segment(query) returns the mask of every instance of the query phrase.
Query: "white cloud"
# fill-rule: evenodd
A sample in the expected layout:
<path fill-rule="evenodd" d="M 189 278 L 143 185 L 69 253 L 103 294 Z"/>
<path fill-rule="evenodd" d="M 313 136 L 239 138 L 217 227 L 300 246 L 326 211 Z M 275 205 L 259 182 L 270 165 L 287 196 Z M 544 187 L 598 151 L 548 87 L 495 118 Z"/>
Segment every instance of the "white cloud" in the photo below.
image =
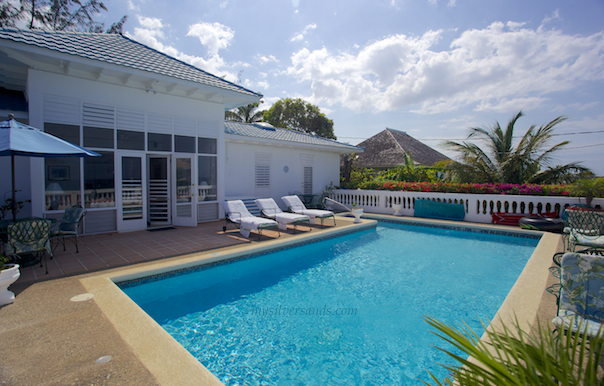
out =
<path fill-rule="evenodd" d="M 297 34 L 292 38 L 289 40 L 293 42 L 296 41 L 300 41 L 304 39 L 304 37 L 309 31 L 317 28 L 317 25 L 313 23 L 306 26 L 302 32 Z"/>
<path fill-rule="evenodd" d="M 225 49 L 229 46 L 230 42 L 234 37 L 234 33 L 230 28 L 219 23 L 206 23 L 204 22 L 195 24 L 189 27 L 189 31 L 186 36 L 193 36 L 198 37 L 202 45 L 204 45 L 207 49 L 209 54 L 213 56 L 218 54 L 219 49 Z"/>
<path fill-rule="evenodd" d="M 199 38 L 201 43 L 207 48 L 209 55 L 207 59 L 203 57 L 186 54 L 169 45 L 162 43 L 164 36 L 163 30 L 164 26 L 161 19 L 138 16 L 140 27 L 136 27 L 133 34 L 126 33 L 126 35 L 135 40 L 159 51 L 202 69 L 212 74 L 220 76 L 232 82 L 237 82 L 238 79 L 237 74 L 227 70 L 227 65 L 218 53 L 219 50 L 227 47 L 234 35 L 230 29 L 217 23 L 201 23 L 191 26 L 187 36 L 195 36 Z M 244 63 L 237 63 L 239 67 L 247 65 Z"/>
<path fill-rule="evenodd" d="M 128 0 L 127 5 L 129 11 L 133 11 L 137 12 L 140 11 L 140 6 L 136 4 L 131 0 Z"/>
<path fill-rule="evenodd" d="M 554 20 L 562 20 L 562 19 L 559 14 L 559 10 L 557 8 L 552 14 L 551 16 L 547 16 L 543 19 L 542 24 L 545 24 L 550 22 Z"/>
<path fill-rule="evenodd" d="M 272 55 L 265 56 L 261 55 L 257 55 L 256 58 L 261 64 L 264 64 L 272 62 L 277 63 L 280 61 L 274 56 Z"/>
<path fill-rule="evenodd" d="M 604 31 L 588 36 L 566 35 L 556 30 L 533 29 L 523 28 L 523 23 L 507 22 L 496 22 L 485 28 L 466 30 L 452 42 L 448 50 L 436 51 L 432 47 L 441 39 L 442 31 L 429 31 L 419 38 L 396 34 L 368 44 L 356 53 L 332 53 L 325 48 L 311 51 L 305 48 L 294 53 L 286 73 L 302 81 L 311 82 L 313 100 L 330 105 L 341 104 L 355 110 L 387 111 L 407 107 L 422 113 L 434 113 L 450 111 L 472 105 L 476 111 L 501 111 L 518 110 L 518 107 L 533 108 L 548 101 L 547 94 L 572 89 L 585 82 L 604 80 Z"/>
<path fill-rule="evenodd" d="M 260 81 L 256 83 L 257 86 L 263 89 L 268 90 L 270 87 L 269 83 L 266 81 Z"/>

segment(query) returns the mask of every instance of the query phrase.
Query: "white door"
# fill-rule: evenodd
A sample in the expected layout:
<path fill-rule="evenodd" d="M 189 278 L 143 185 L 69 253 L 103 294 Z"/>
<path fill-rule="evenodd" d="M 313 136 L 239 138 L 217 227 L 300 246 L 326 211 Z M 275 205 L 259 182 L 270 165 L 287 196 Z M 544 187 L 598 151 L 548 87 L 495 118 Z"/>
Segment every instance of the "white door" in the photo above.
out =
<path fill-rule="evenodd" d="M 172 203 L 173 217 L 172 219 L 173 225 L 186 226 L 197 226 L 197 215 L 196 210 L 197 206 L 196 183 L 196 160 L 195 155 L 173 154 L 172 170 L 172 174 L 174 182 L 171 196 L 175 198 Z"/>
<path fill-rule="evenodd" d="M 170 179 L 169 156 L 165 155 L 147 155 L 148 189 L 148 199 L 147 214 L 148 224 L 151 227 L 172 225 L 170 198 Z"/>

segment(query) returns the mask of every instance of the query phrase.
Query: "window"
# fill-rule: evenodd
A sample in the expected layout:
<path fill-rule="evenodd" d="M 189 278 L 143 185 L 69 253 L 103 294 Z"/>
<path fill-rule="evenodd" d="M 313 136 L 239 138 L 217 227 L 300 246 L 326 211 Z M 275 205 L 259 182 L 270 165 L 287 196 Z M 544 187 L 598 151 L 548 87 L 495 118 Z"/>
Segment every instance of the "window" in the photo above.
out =
<path fill-rule="evenodd" d="M 217 154 L 217 146 L 216 139 L 212 138 L 207 138 L 199 137 L 198 140 L 198 153 L 207 154 Z"/>
<path fill-rule="evenodd" d="M 188 153 L 195 153 L 195 137 L 183 136 L 175 135 L 174 142 L 175 140 L 175 152 Z"/>
<path fill-rule="evenodd" d="M 217 200 L 217 174 L 216 157 L 208 156 L 198 156 L 198 191 L 199 189 L 198 197 L 199 201 L 213 201 Z"/>
<path fill-rule="evenodd" d="M 80 158 L 72 157 L 61 157 L 57 158 L 45 158 L 45 204 L 46 210 L 62 210 L 81 203 L 80 180 Z"/>
<path fill-rule="evenodd" d="M 58 124 L 50 123 L 44 123 L 44 131 L 76 145 L 80 146 L 80 127 L 73 125 Z"/>
<path fill-rule="evenodd" d="M 148 151 L 161 151 L 172 152 L 172 136 L 168 134 L 148 133 Z"/>
<path fill-rule="evenodd" d="M 114 152 L 98 152 L 103 156 L 99 157 L 84 158 L 84 201 L 86 209 L 87 208 L 115 207 L 115 193 L 114 170 Z"/>
<path fill-rule="evenodd" d="M 258 187 L 270 187 L 270 166 L 268 165 L 256 165 L 255 170 L 255 186 Z"/>
<path fill-rule="evenodd" d="M 304 167 L 304 179 L 303 183 L 304 189 L 304 194 L 312 194 L 313 192 L 313 168 L 311 167 Z"/>
<path fill-rule="evenodd" d="M 93 127 L 86 127 L 86 125 L 83 129 L 84 147 L 105 148 L 110 149 L 114 149 L 114 130 L 110 129 Z"/>
<path fill-rule="evenodd" d="M 142 132 L 123 130 L 117 130 L 117 149 L 134 150 L 145 150 L 144 137 L 144 133 Z"/>
<path fill-rule="evenodd" d="M 126 220 L 139 219 L 143 218 L 142 175 L 142 162 L 140 157 L 122 157 L 122 203 L 123 219 Z"/>

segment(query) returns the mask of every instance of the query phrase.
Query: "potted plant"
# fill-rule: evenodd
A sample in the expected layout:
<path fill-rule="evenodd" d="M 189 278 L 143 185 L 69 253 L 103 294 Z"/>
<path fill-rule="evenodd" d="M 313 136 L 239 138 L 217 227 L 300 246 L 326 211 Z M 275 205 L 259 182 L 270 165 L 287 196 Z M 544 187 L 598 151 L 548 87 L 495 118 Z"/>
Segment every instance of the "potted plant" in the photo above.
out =
<path fill-rule="evenodd" d="M 10 263 L 9 264 L 7 256 L 6 257 L 4 253 L 0 255 L 0 306 L 6 305 L 14 302 L 15 296 L 13 292 L 8 290 L 8 287 L 16 281 L 20 276 L 19 265 Z"/>
<path fill-rule="evenodd" d="M 600 177 L 601 178 L 592 178 L 579 180 L 574 183 L 571 187 L 570 191 L 572 195 L 579 197 L 585 197 L 586 203 L 588 207 L 591 207 L 591 204 L 594 197 L 604 197 L 604 178 Z"/>
<path fill-rule="evenodd" d="M 356 203 L 353 203 L 352 205 L 353 209 L 351 211 L 355 219 L 353 222 L 354 223 L 359 223 L 361 222 L 360 217 L 361 217 L 363 213 L 363 209 L 358 207 Z"/>

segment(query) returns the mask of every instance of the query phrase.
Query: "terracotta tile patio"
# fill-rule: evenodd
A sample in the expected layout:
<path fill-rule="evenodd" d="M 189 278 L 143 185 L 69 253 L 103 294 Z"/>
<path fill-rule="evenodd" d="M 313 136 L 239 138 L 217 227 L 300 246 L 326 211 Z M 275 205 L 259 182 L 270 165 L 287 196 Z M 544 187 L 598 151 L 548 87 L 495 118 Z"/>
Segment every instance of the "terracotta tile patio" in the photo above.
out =
<path fill-rule="evenodd" d="M 237 230 L 222 231 L 224 221 L 199 224 L 197 227 L 174 227 L 170 229 L 150 231 L 146 230 L 126 233 L 114 233 L 80 236 L 78 240 L 78 254 L 74 243 L 70 240 L 66 240 L 66 251 L 61 244 L 55 247 L 53 260 L 47 256 L 48 274 L 44 273 L 47 269 L 39 264 L 21 268 L 21 276 L 18 282 L 42 281 L 134 264 L 169 257 L 252 242 L 241 236 Z M 266 231 L 264 238 L 277 237 L 276 232 Z M 251 240 L 257 240 L 254 235 Z"/>

